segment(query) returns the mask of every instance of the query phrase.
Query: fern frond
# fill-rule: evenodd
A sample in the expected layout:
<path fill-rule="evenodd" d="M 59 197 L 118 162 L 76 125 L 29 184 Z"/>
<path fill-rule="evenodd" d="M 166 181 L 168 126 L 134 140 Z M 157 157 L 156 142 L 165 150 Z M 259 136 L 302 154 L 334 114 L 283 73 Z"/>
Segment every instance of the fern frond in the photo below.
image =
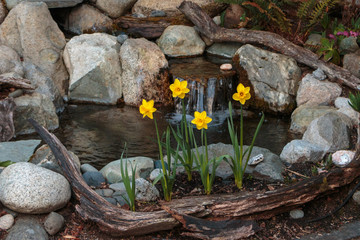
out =
<path fill-rule="evenodd" d="M 321 0 L 321 1 L 317 3 L 314 9 L 311 13 L 310 15 L 310 19 L 308 24 L 307 27 L 310 28 L 321 20 L 326 12 L 330 9 L 335 6 L 335 4 L 340 0 Z"/>
<path fill-rule="evenodd" d="M 306 1 L 301 3 L 301 4 L 298 9 L 297 14 L 297 16 L 301 19 L 305 19 L 307 17 L 310 10 L 313 9 L 317 2 L 317 0 L 308 0 Z"/>

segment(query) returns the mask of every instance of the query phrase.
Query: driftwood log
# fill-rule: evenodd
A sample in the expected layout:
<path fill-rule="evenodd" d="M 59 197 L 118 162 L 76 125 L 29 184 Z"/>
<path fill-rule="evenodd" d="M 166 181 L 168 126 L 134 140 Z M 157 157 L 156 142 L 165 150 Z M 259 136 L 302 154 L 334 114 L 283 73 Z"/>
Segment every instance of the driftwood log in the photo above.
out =
<path fill-rule="evenodd" d="M 31 81 L 27 79 L 22 78 L 6 77 L 0 76 L 0 91 L 2 87 L 3 88 L 8 87 L 6 88 L 12 87 L 22 89 L 34 90 L 34 88 L 31 84 Z"/>
<path fill-rule="evenodd" d="M 214 42 L 234 42 L 260 44 L 271 48 L 276 51 L 293 58 L 298 62 L 306 65 L 314 69 L 319 68 L 324 71 L 330 80 L 339 82 L 353 89 L 360 90 L 360 79 L 353 75 L 348 70 L 334 64 L 321 60 L 318 55 L 308 50 L 289 41 L 275 33 L 262 31 L 243 29 L 228 29 L 222 28 L 215 24 L 211 18 L 195 3 L 189 1 L 185 1 L 179 6 L 179 10 L 189 19 L 193 22 L 199 32 Z"/>
<path fill-rule="evenodd" d="M 80 216 L 86 220 L 94 221 L 102 231 L 114 236 L 121 236 L 140 235 L 165 230 L 169 230 L 179 225 L 177 219 L 185 226 L 189 226 L 189 221 L 193 221 L 197 218 L 206 217 L 211 220 L 235 220 L 241 218 L 253 218 L 257 219 L 264 218 L 268 218 L 279 213 L 285 212 L 300 205 L 304 204 L 335 189 L 350 183 L 360 175 L 359 167 L 360 165 L 360 151 L 357 152 L 355 159 L 349 167 L 345 168 L 336 168 L 327 173 L 322 174 L 312 178 L 304 180 L 294 185 L 272 191 L 260 192 L 242 192 L 231 194 L 190 197 L 179 199 L 175 199 L 170 202 L 161 202 L 163 211 L 147 212 L 133 212 L 122 209 L 111 204 L 98 195 L 86 184 L 81 175 L 76 169 L 73 159 L 61 142 L 52 134 L 33 120 L 29 120 L 33 125 L 40 136 L 50 147 L 63 170 L 64 174 L 70 183 L 75 196 L 79 202 L 76 209 Z M 245 223 L 239 225 L 248 231 L 253 231 L 257 226 L 247 227 Z M 192 236 L 201 236 L 205 239 L 204 232 L 200 233 L 196 232 Z M 198 230 L 197 224 L 192 224 L 187 230 L 193 230 L 191 226 Z M 232 228 L 227 231 L 238 231 Z M 190 215 L 195 218 L 186 218 Z M 210 232 L 214 234 L 216 229 Z"/>
<path fill-rule="evenodd" d="M 7 98 L 3 100 L 0 100 L 0 142 L 5 142 L 11 139 L 14 135 L 15 131 L 13 119 L 13 113 L 15 109 L 16 105 L 13 99 L 11 98 Z"/>

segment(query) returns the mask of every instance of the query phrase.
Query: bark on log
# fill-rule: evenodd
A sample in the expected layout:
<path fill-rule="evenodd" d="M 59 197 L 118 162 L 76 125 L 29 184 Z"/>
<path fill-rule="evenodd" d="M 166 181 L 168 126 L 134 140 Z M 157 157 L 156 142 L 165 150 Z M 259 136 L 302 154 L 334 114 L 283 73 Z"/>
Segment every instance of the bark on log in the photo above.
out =
<path fill-rule="evenodd" d="M 34 88 L 31 84 L 31 81 L 27 79 L 21 78 L 6 77 L 0 76 L 0 89 L 4 87 L 12 87 L 22 89 L 34 90 Z"/>
<path fill-rule="evenodd" d="M 127 32 L 136 36 L 153 39 L 156 38 L 160 37 L 167 26 L 168 27 L 171 23 L 168 21 L 164 20 L 152 19 L 154 20 L 148 19 L 144 19 L 124 16 L 117 19 L 115 23 L 119 28 L 126 29 Z"/>
<path fill-rule="evenodd" d="M 262 31 L 242 29 L 228 29 L 222 28 L 215 24 L 211 18 L 195 3 L 189 1 L 185 1 L 179 6 L 179 10 L 189 18 L 197 28 L 199 32 L 215 42 L 228 42 L 226 41 L 245 43 L 261 44 L 290 57 L 294 58 L 298 62 L 306 65 L 315 69 L 318 68 L 322 69 L 331 81 L 336 81 L 349 87 L 355 89 L 360 90 L 360 79 L 353 75 L 348 70 L 334 64 L 321 60 L 318 55 L 308 50 L 289 41 L 275 33 Z"/>
<path fill-rule="evenodd" d="M 12 98 L 7 98 L 3 100 L 0 100 L 0 142 L 5 142 L 9 140 L 14 136 L 15 130 L 13 120 L 13 113 L 15 109 L 16 105 Z"/>
<path fill-rule="evenodd" d="M 337 188 L 349 184 L 360 175 L 359 167 L 360 165 L 360 152 L 358 151 L 354 160 L 348 168 L 336 168 L 329 172 L 300 182 L 294 185 L 272 191 L 262 192 L 243 192 L 231 194 L 190 197 L 179 199 L 175 199 L 170 202 L 162 202 L 162 207 L 170 212 L 175 212 L 180 216 L 191 215 L 197 217 L 202 217 L 207 216 L 211 218 L 220 219 L 255 218 L 267 218 L 279 213 L 285 212 L 300 205 L 304 204 Z M 132 212 L 116 207 L 105 200 L 91 189 L 84 181 L 81 175 L 76 169 L 74 162 L 67 150 L 55 136 L 39 125 L 33 120 L 29 120 L 33 125 L 40 136 L 50 147 L 63 170 L 64 174 L 70 183 L 75 196 L 79 200 L 79 204 L 75 207 L 82 218 L 96 222 L 100 229 L 111 235 L 118 236 L 123 236 L 140 235 L 165 230 L 171 229 L 178 225 L 178 221 L 165 211 L 145 212 Z"/>

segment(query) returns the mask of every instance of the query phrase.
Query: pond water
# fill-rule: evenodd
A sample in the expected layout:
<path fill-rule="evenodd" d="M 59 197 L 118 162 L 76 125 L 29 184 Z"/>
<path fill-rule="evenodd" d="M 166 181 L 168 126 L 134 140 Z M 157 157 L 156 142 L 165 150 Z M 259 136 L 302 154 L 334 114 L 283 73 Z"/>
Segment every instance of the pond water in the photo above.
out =
<path fill-rule="evenodd" d="M 111 161 L 119 159 L 124 148 L 124 144 L 127 143 L 127 157 L 138 156 L 147 156 L 158 160 L 158 152 L 154 122 L 147 118 L 143 119 L 137 108 L 125 106 L 121 108 L 106 106 L 84 105 L 70 105 L 62 115 L 60 120 L 61 124 L 60 129 L 55 133 L 67 148 L 77 154 L 82 163 L 89 163 L 99 169 Z M 255 145 L 266 148 L 279 155 L 286 143 L 290 141 L 291 137 L 288 133 L 289 125 L 289 121 L 266 116 L 266 119 L 257 138 Z M 211 117 L 215 120 L 209 126 L 207 133 L 208 139 L 208 144 L 221 142 L 226 143 L 230 143 L 227 127 L 226 117 L 228 116 L 227 110 L 214 113 Z M 159 127 L 160 134 L 163 132 L 168 124 L 176 125 L 181 116 L 174 113 L 172 109 L 160 108 L 155 114 Z M 244 127 L 244 144 L 250 143 L 260 117 L 253 118 L 245 118 Z M 239 117 L 235 117 L 235 123 L 238 124 Z M 194 131 L 197 135 L 200 132 L 195 127 Z"/>

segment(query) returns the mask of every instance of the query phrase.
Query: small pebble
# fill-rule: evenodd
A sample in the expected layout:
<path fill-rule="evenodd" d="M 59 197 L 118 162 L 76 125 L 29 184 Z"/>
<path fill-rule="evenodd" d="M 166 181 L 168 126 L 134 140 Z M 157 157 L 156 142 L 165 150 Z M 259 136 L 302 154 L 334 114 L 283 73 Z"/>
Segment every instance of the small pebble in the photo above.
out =
<path fill-rule="evenodd" d="M 94 191 L 100 195 L 100 196 L 105 197 L 111 197 L 114 192 L 112 189 L 97 189 Z"/>
<path fill-rule="evenodd" d="M 117 205 L 117 203 L 116 199 L 112 198 L 104 197 L 105 200 L 114 205 Z"/>
<path fill-rule="evenodd" d="M 353 195 L 352 197 L 355 202 L 360 205 L 360 191 L 356 191 Z"/>
<path fill-rule="evenodd" d="M 221 70 L 223 70 L 227 71 L 232 70 L 232 65 L 228 63 L 224 64 L 223 63 L 220 67 Z"/>
<path fill-rule="evenodd" d="M 117 41 L 121 44 L 123 44 L 128 38 L 128 36 L 124 33 L 121 34 L 117 36 Z"/>
<path fill-rule="evenodd" d="M 150 180 L 153 181 L 155 180 L 162 171 L 162 169 L 157 168 L 153 170 L 150 174 Z"/>
<path fill-rule="evenodd" d="M 80 168 L 82 173 L 91 172 L 98 172 L 98 170 L 96 168 L 89 164 L 82 164 Z"/>
<path fill-rule="evenodd" d="M 321 81 L 326 79 L 327 75 L 326 77 L 325 73 L 319 68 L 315 70 L 312 74 L 315 78 Z"/>
<path fill-rule="evenodd" d="M 355 153 L 354 151 L 344 150 L 339 150 L 341 151 L 337 151 L 333 154 L 332 155 L 332 161 L 336 166 L 340 167 L 344 167 L 347 165 L 354 159 Z"/>
<path fill-rule="evenodd" d="M 0 218 L 0 229 L 7 230 L 11 228 L 13 226 L 14 222 L 14 218 L 11 214 L 7 214 L 1 217 Z"/>
<path fill-rule="evenodd" d="M 293 219 L 299 219 L 304 217 L 304 212 L 302 210 L 298 209 L 293 209 L 295 210 L 290 211 L 290 217 Z"/>
<path fill-rule="evenodd" d="M 44 223 L 44 227 L 47 232 L 51 235 L 53 235 L 57 233 L 63 227 L 65 223 L 64 217 L 61 215 L 55 212 L 51 212 L 47 217 Z"/>
<path fill-rule="evenodd" d="M 150 13 L 150 17 L 166 17 L 166 13 L 163 11 L 159 10 L 155 10 Z"/>
<path fill-rule="evenodd" d="M 15 98 L 20 96 L 23 95 L 23 90 L 22 89 L 18 89 L 14 91 L 10 93 L 9 92 L 9 97 Z"/>

